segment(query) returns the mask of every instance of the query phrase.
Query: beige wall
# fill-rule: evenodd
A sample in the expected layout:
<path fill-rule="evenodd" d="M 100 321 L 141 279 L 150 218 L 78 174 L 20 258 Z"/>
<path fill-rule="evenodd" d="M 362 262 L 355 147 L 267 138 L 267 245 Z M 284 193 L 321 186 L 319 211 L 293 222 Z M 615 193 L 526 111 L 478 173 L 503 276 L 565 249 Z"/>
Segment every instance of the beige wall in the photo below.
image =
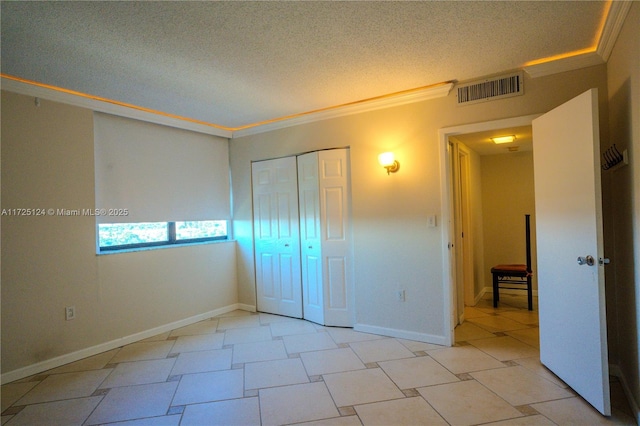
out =
<path fill-rule="evenodd" d="M 482 201 L 483 211 L 484 259 L 483 272 L 485 285 L 490 287 L 492 282 L 490 270 L 495 264 L 526 263 L 525 219 L 524 214 L 531 214 L 532 260 L 532 268 L 536 269 L 535 244 L 535 206 L 533 160 L 533 153 L 530 151 L 496 155 L 481 156 Z M 537 274 L 534 274 L 533 287 L 537 291 Z"/>
<path fill-rule="evenodd" d="M 120 254 L 96 255 L 95 219 L 89 216 L 56 216 L 28 217 L 3 215 L 2 220 L 2 271 L 1 308 L 2 370 L 3 378 L 20 376 L 20 370 L 41 363 L 129 336 L 235 304 L 237 300 L 235 265 L 235 243 L 230 242 Z M 2 92 L 2 208 L 86 209 L 95 208 L 94 173 L 93 117 L 90 110 L 42 100 L 38 108 L 32 97 Z M 76 320 L 65 321 L 64 306 L 76 306 Z"/>
<path fill-rule="evenodd" d="M 442 223 L 436 228 L 427 228 L 427 217 L 435 213 L 441 219 L 441 169 L 438 130 L 446 127 L 522 116 L 546 112 L 592 87 L 598 87 L 601 95 L 601 107 L 606 114 L 606 69 L 604 65 L 530 80 L 525 74 L 525 92 L 523 96 L 461 107 L 457 106 L 454 92 L 445 98 L 333 119 L 234 139 L 231 145 L 231 163 L 234 199 L 235 235 L 238 241 L 238 265 L 239 299 L 241 303 L 255 304 L 254 262 L 252 253 L 250 161 L 279 157 L 322 148 L 349 146 L 351 150 L 353 223 L 355 260 L 356 322 L 366 326 L 415 333 L 416 337 L 442 338 L 450 322 L 445 318 L 443 284 L 443 258 Z M 397 174 L 387 176 L 377 162 L 377 154 L 392 149 L 402 166 Z M 394 293 L 399 284 L 406 292 L 406 302 L 395 302 Z M 602 122 L 603 132 L 608 127 Z"/>
<path fill-rule="evenodd" d="M 630 166 L 621 167 L 615 170 L 603 172 L 605 216 L 608 212 L 610 236 L 607 255 L 613 263 L 607 269 L 607 297 L 610 341 L 614 338 L 618 345 L 610 350 L 611 362 L 619 366 L 624 386 L 632 397 L 637 420 L 640 421 L 640 208 L 640 167 L 637 162 L 640 157 L 640 36 L 638 30 L 640 26 L 640 2 L 633 2 L 607 65 L 608 77 L 610 136 L 603 149 L 614 143 L 620 151 L 627 149 L 630 155 Z"/>

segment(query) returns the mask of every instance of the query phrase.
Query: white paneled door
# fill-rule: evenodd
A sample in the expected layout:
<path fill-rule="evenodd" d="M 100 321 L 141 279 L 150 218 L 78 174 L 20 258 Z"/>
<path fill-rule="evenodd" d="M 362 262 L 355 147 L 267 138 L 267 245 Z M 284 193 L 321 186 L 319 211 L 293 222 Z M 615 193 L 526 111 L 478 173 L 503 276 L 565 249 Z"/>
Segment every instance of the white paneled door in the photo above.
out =
<path fill-rule="evenodd" d="M 254 239 L 256 270 L 256 294 L 258 311 L 302 318 L 302 299 L 300 265 L 300 245 L 297 176 L 295 156 L 279 159 L 256 162 L 252 164 L 254 223 Z"/>
<path fill-rule="evenodd" d="M 600 161 L 598 110 L 598 91 L 593 89 L 560 106 L 533 121 L 534 161 L 539 300 L 540 359 L 543 363 L 604 415 L 611 415 L 609 386 L 604 284 L 604 264 L 600 175 Z"/>
<path fill-rule="evenodd" d="M 350 197 L 349 172 L 349 151 L 345 149 L 338 149 L 318 152 L 318 163 L 320 214 L 322 234 L 323 281 L 325 325 L 336 326 L 354 326 L 353 309 L 354 302 L 352 270 L 350 211 L 349 204 Z"/>
<path fill-rule="evenodd" d="M 297 157 L 298 168 L 298 181 L 300 220 L 303 306 L 304 318 L 319 324 L 324 324 L 323 264 L 319 190 L 318 173 L 318 152 L 313 152 Z"/>
<path fill-rule="evenodd" d="M 302 318 L 324 325 L 353 327 L 354 323 L 354 304 L 350 218 L 349 158 L 347 148 L 314 152 L 280 159 L 263 161 L 253 163 L 253 188 L 257 305 L 259 311 Z M 294 199 L 297 204 L 296 209 L 291 204 Z"/>

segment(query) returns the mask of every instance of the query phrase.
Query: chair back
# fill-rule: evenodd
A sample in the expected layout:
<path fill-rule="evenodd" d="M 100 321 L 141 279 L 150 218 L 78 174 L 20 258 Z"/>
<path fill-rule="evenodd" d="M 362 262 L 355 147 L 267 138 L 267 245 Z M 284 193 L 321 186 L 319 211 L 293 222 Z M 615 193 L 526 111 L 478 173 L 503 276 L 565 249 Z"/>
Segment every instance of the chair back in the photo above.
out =
<path fill-rule="evenodd" d="M 531 263 L 532 262 L 531 257 L 531 251 L 530 218 L 530 214 L 526 214 L 525 217 L 525 222 L 526 244 L 526 262 L 527 270 L 530 274 L 532 272 Z"/>

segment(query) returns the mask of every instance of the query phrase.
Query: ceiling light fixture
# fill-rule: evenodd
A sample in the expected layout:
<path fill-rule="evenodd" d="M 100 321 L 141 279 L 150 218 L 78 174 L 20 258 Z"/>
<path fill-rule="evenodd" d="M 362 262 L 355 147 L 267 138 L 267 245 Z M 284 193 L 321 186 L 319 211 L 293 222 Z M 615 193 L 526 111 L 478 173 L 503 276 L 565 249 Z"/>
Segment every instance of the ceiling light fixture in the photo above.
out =
<path fill-rule="evenodd" d="M 510 143 L 516 140 L 516 136 L 514 135 L 508 135 L 510 136 L 492 137 L 491 139 L 495 144 L 499 144 Z"/>

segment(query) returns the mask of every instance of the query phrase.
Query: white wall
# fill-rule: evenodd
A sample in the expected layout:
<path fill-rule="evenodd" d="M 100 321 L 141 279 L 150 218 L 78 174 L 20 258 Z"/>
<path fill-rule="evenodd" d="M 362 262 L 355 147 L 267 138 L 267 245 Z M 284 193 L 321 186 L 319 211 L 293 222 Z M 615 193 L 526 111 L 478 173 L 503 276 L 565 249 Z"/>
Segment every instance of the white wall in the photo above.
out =
<path fill-rule="evenodd" d="M 238 268 L 239 302 L 247 304 L 255 304 L 254 264 L 252 251 L 250 162 L 324 148 L 347 146 L 351 147 L 353 221 L 355 261 L 356 323 L 381 330 L 404 332 L 418 338 L 441 340 L 449 323 L 444 311 L 443 279 L 447 271 L 443 271 L 443 257 L 442 223 L 436 228 L 426 227 L 427 216 L 434 214 L 441 218 L 441 167 L 439 153 L 438 129 L 445 127 L 543 113 L 593 87 L 598 87 L 606 102 L 606 66 L 596 67 L 534 79 L 525 78 L 525 95 L 481 104 L 458 107 L 453 91 L 448 97 L 302 125 L 234 139 L 230 150 L 234 201 L 235 235 L 238 241 Z M 377 154 L 389 150 L 394 151 L 401 165 L 399 173 L 388 176 L 377 162 Z M 393 294 L 399 286 L 406 290 L 406 302 L 397 302 Z"/>
<path fill-rule="evenodd" d="M 89 216 L 12 216 L 2 215 L 2 277 L 1 300 L 2 376 L 3 382 L 32 374 L 60 362 L 70 362 L 74 356 L 85 356 L 123 338 L 235 305 L 237 301 L 234 242 L 228 242 L 118 254 L 96 255 L 96 219 Z M 77 209 L 95 209 L 94 170 L 93 114 L 90 110 L 42 100 L 39 107 L 35 105 L 34 98 L 2 91 L 2 209 L 32 208 Z M 64 306 L 76 306 L 76 320 L 65 321 Z"/>

